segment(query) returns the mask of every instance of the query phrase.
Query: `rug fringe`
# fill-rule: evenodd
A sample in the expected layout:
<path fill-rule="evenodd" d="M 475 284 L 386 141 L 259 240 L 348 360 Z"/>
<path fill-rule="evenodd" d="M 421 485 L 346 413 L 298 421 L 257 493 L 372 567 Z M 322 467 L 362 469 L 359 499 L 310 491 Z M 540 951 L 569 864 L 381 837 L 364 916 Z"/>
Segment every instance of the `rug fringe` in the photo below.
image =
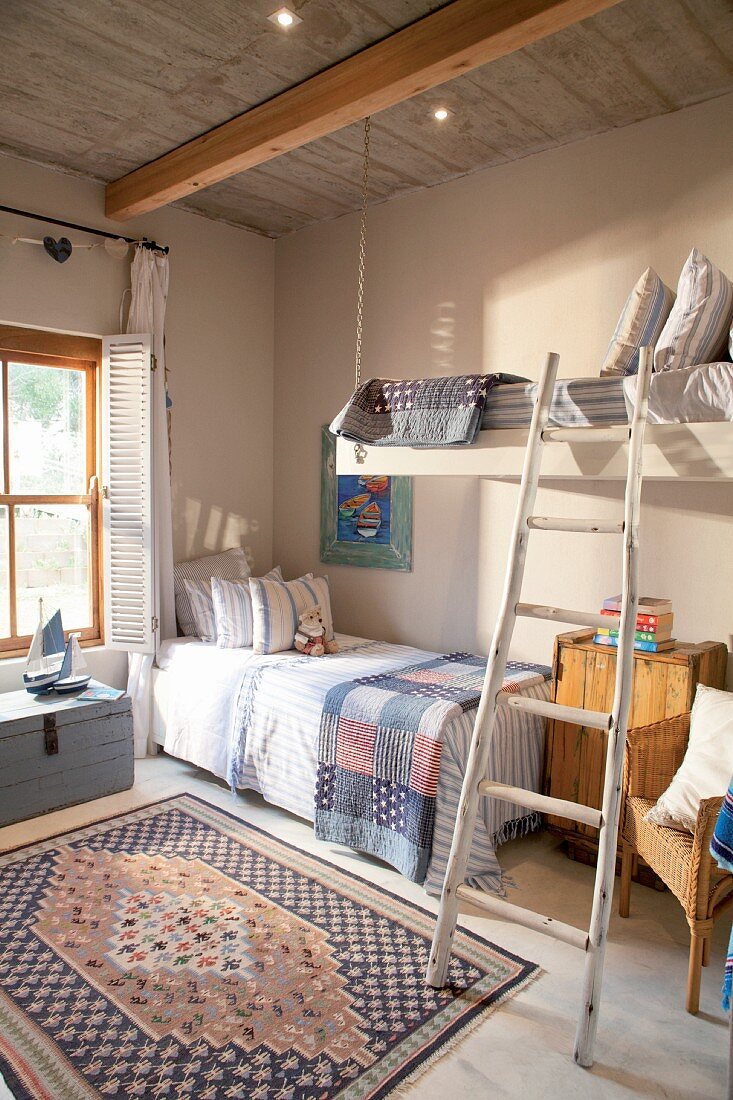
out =
<path fill-rule="evenodd" d="M 517 984 L 513 985 L 499 997 L 486 1006 L 470 1021 L 461 1028 L 394 1088 L 387 1096 L 396 1100 L 409 1094 L 416 1083 L 437 1066 L 444 1057 L 458 1048 L 480 1024 L 484 1022 L 505 1002 L 537 980 L 544 972 L 539 966 L 527 975 Z"/>

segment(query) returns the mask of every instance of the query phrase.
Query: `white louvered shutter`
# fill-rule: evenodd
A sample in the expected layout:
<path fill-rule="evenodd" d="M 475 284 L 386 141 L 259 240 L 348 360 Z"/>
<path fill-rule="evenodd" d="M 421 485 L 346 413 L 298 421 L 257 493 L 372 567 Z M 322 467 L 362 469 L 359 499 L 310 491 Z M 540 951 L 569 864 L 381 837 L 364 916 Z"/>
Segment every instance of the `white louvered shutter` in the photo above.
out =
<path fill-rule="evenodd" d="M 155 651 L 156 601 L 154 574 L 152 448 L 153 444 L 152 415 L 151 337 L 147 335 L 124 334 L 105 338 L 103 342 L 103 523 L 105 622 L 105 643 L 108 648 L 149 655 Z"/>

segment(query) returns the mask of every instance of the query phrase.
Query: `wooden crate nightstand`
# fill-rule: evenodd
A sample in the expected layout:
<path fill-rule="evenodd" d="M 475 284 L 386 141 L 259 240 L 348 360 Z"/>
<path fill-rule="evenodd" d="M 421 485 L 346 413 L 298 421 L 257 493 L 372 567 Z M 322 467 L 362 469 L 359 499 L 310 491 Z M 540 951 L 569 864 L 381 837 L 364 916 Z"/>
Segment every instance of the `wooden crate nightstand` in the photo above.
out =
<path fill-rule="evenodd" d="M 5 825 L 130 788 L 134 780 L 133 737 L 131 699 L 126 695 L 117 700 L 83 701 L 74 695 L 35 697 L 24 691 L 0 694 L 0 826 Z M 90 687 L 104 686 L 91 682 Z"/>
<path fill-rule="evenodd" d="M 640 727 L 690 710 L 698 683 L 724 689 L 728 654 L 724 643 L 707 641 L 697 644 L 680 643 L 674 650 L 656 654 L 637 651 L 634 655 L 634 689 L 628 728 Z M 552 720 L 548 723 L 543 790 L 554 797 L 601 807 L 607 737 L 603 731 Z M 563 705 L 610 712 L 612 708 L 616 662 L 615 650 L 592 644 L 593 632 L 586 629 L 560 635 L 555 639 L 552 700 Z M 595 862 L 597 851 L 597 829 L 550 815 L 546 820 L 549 830 L 567 840 L 568 855 L 586 862 Z"/>

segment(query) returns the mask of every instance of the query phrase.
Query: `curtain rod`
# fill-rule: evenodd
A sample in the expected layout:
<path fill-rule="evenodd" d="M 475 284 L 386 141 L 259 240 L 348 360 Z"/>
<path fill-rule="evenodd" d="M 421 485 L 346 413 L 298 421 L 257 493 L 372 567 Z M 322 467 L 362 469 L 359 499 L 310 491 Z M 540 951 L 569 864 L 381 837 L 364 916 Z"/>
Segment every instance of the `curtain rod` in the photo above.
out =
<path fill-rule="evenodd" d="M 141 239 L 128 237 L 95 228 L 53 218 L 28 211 L 0 205 L 0 211 L 14 214 L 50 224 L 56 225 L 115 240 L 122 240 L 132 244 L 138 244 L 147 249 L 161 251 L 166 255 L 169 251 L 169 246 L 158 245 L 154 240 L 150 241 L 145 237 Z"/>

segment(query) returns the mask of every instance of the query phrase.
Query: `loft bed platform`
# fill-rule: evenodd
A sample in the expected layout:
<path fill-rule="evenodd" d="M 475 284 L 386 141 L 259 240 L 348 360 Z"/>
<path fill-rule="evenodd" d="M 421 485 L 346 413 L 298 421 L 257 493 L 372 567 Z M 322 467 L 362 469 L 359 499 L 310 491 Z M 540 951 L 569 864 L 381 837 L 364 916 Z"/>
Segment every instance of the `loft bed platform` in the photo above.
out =
<path fill-rule="evenodd" d="M 368 447 L 337 438 L 336 466 L 338 475 L 445 476 L 477 477 L 493 480 L 512 480 L 521 476 L 528 436 L 528 428 L 497 429 L 481 431 L 476 442 L 468 446 L 446 448 Z M 704 423 L 647 424 L 643 448 L 644 481 L 733 482 L 733 425 L 729 420 Z M 548 428 L 544 436 L 554 436 L 555 444 L 544 451 L 541 480 L 571 480 L 581 478 L 624 482 L 627 472 L 629 424 L 582 428 Z"/>

